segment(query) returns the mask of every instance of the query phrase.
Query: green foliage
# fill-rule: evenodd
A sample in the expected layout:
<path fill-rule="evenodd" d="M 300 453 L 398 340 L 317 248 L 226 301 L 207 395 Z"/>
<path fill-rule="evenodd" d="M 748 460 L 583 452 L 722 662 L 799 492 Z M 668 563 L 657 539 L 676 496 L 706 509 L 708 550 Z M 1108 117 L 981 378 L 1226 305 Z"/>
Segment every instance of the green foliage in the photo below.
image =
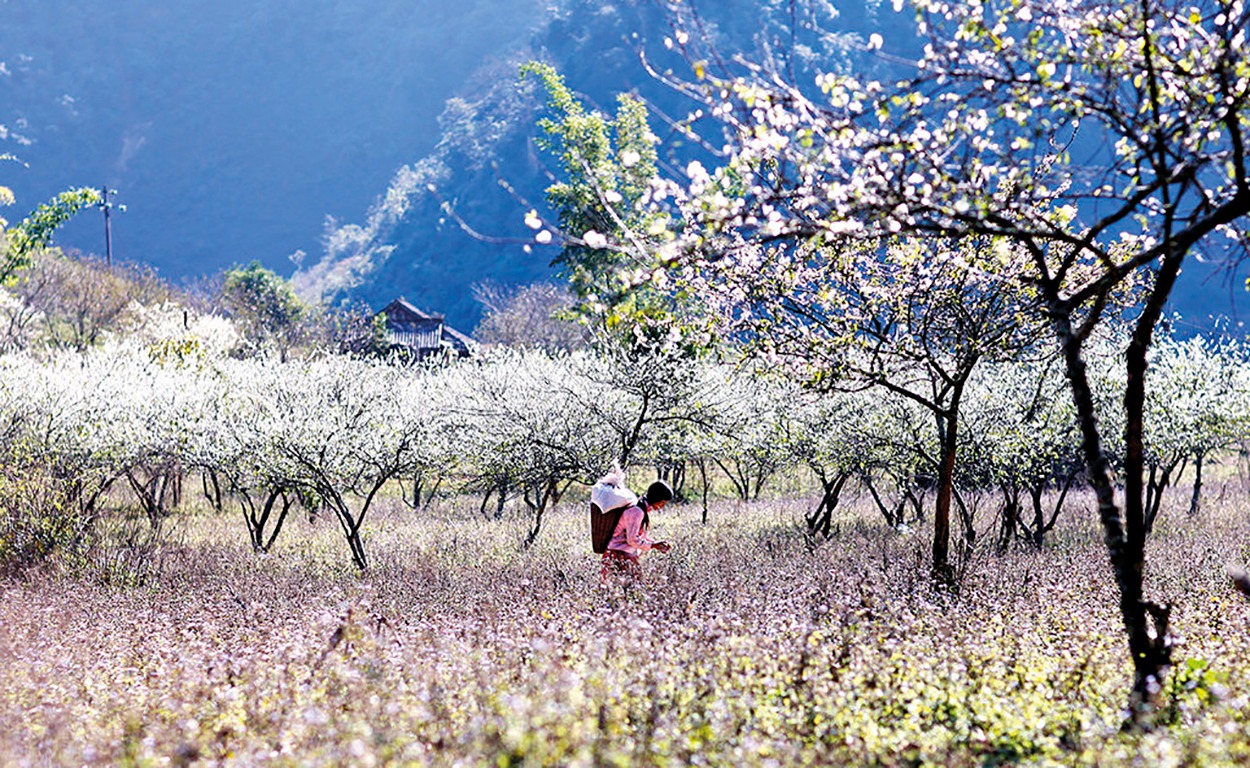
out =
<path fill-rule="evenodd" d="M 362 304 L 331 307 L 307 303 L 296 294 L 294 284 L 255 261 L 245 267 L 236 267 L 224 273 L 221 291 L 221 302 L 231 314 L 247 342 L 245 353 L 275 353 L 283 360 L 294 354 L 304 355 L 323 351 L 367 357 L 385 355 L 387 350 L 385 318 Z"/>
<path fill-rule="evenodd" d="M 85 207 L 99 205 L 102 201 L 100 193 L 94 189 L 83 187 L 61 193 L 48 202 L 42 204 L 23 221 L 6 232 L 7 245 L 0 268 L 0 282 L 6 283 L 12 280 L 15 272 L 29 266 L 36 252 L 48 246 L 56 229 L 66 222 Z M 0 202 L 11 203 L 12 193 L 5 189 L 6 195 L 0 192 Z"/>
<path fill-rule="evenodd" d="M 380 312 L 367 321 L 368 330 L 363 338 L 359 353 L 367 355 L 381 355 L 387 350 L 387 331 L 386 316 Z"/>
<path fill-rule="evenodd" d="M 161 365 L 171 365 L 177 367 L 201 364 L 205 360 L 206 352 L 202 340 L 191 336 L 178 338 L 161 338 L 148 345 L 148 353 L 152 362 Z"/>
<path fill-rule="evenodd" d="M 365 358 L 386 356 L 390 351 L 390 344 L 387 339 L 386 317 L 384 313 L 374 313 L 365 305 L 352 306 L 311 308 L 302 323 L 302 333 L 296 334 L 306 346 L 306 352 L 321 350 Z"/>
<path fill-rule="evenodd" d="M 259 347 L 274 343 L 282 356 L 293 345 L 300 323 L 309 312 L 309 308 L 296 294 L 290 283 L 274 272 L 265 268 L 257 260 L 245 267 L 237 267 L 225 272 L 222 289 L 223 303 L 232 313 L 246 336 Z"/>
<path fill-rule="evenodd" d="M 1188 658 L 1172 673 L 1167 682 L 1167 695 L 1163 698 L 1167 703 L 1162 712 L 1163 718 L 1168 725 L 1179 725 L 1185 715 L 1194 715 L 1212 707 L 1227 697 L 1229 675 L 1205 658 Z"/>
<path fill-rule="evenodd" d="M 613 118 L 585 109 L 552 66 L 532 61 L 521 68 L 522 79 L 530 75 L 539 79 L 548 93 L 547 109 L 554 117 L 543 117 L 538 123 L 544 134 L 537 139 L 540 147 L 556 157 L 565 178 L 547 188 L 548 199 L 557 213 L 562 230 L 570 237 L 556 262 L 570 280 L 575 294 L 584 299 L 626 287 L 612 284 L 620 280 L 620 273 L 629 263 L 627 255 L 606 244 L 605 239 L 617 240 L 626 228 L 636 228 L 637 206 L 656 172 L 656 152 L 645 105 L 626 93 L 618 97 L 618 112 Z"/>
<path fill-rule="evenodd" d="M 73 564 L 81 559 L 91 542 L 92 517 L 77 507 L 74 496 L 74 480 L 57 477 L 52 466 L 39 462 L 22 462 L 18 465 L 8 463 L 0 475 L 0 575 L 19 573 L 31 568 L 51 564 Z"/>
<path fill-rule="evenodd" d="M 656 173 L 656 139 L 649 127 L 646 105 L 630 94 L 620 94 L 614 117 L 585 109 L 552 66 L 532 61 L 521 68 L 522 77 L 538 77 L 548 94 L 547 108 L 551 116 L 540 119 L 539 146 L 557 158 L 564 178 L 547 188 L 547 199 L 556 213 L 564 239 L 561 254 L 553 261 L 571 287 L 583 317 L 636 343 L 654 345 L 668 342 L 677 325 L 675 295 L 657 275 L 663 245 L 672 240 L 668 215 L 649 204 Z M 535 211 L 525 219 L 532 228 L 543 227 Z M 551 237 L 544 229 L 536 236 L 540 243 Z"/>
<path fill-rule="evenodd" d="M 263 267 L 258 260 L 245 267 L 237 267 L 225 273 L 223 285 L 224 298 L 231 309 L 260 324 L 274 328 L 288 327 L 298 321 L 304 314 L 305 308 L 288 282 L 272 271 Z"/>

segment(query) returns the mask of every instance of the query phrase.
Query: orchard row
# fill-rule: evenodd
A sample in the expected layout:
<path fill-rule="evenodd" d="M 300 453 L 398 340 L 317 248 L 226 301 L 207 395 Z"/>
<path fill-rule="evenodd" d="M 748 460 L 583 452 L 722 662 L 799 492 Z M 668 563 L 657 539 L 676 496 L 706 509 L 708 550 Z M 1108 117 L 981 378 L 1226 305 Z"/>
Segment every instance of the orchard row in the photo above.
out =
<path fill-rule="evenodd" d="M 688 499 L 708 498 L 710 478 L 727 478 L 742 499 L 755 498 L 777 474 L 803 467 L 818 479 L 823 493 L 805 518 L 811 535 L 829 537 L 841 492 L 853 486 L 872 498 L 889 525 L 901 526 L 923 517 L 925 491 L 932 489 L 943 423 L 917 402 L 879 386 L 852 391 L 811 392 L 765 372 L 659 354 L 626 358 L 499 351 L 465 363 L 409 367 L 332 355 L 290 362 L 213 355 L 195 336 L 155 342 L 135 340 L 42 361 L 21 354 L 0 358 L 0 430 L 8 519 L 59 517 L 88 527 L 109 495 L 128 486 L 156 527 L 174 510 L 185 478 L 203 478 L 204 491 L 219 508 L 241 510 L 254 549 L 270 549 L 293 505 L 330 511 L 337 520 L 357 566 L 367 566 L 361 527 L 379 494 L 398 483 L 407 502 L 418 507 L 434 494 L 477 494 L 484 517 L 497 517 L 511 501 L 531 514 L 528 543 L 540 534 L 544 515 L 570 488 L 588 484 L 614 465 L 658 471 Z M 998 544 L 1042 544 L 1083 466 L 1070 396 L 1055 361 L 982 364 L 968 384 L 958 426 L 957 501 L 966 537 L 976 535 L 969 493 L 990 491 L 999 501 Z M 1148 516 L 1157 516 L 1164 493 L 1186 467 L 1195 467 L 1192 508 L 1197 510 L 1204 462 L 1250 437 L 1250 367 L 1240 346 L 1201 339 L 1161 341 L 1153 351 L 1147 420 Z M 1116 340 L 1091 349 L 1090 363 L 1106 435 L 1116 435 L 1123 387 Z M 1110 444 L 1113 464 L 1123 450 Z"/>

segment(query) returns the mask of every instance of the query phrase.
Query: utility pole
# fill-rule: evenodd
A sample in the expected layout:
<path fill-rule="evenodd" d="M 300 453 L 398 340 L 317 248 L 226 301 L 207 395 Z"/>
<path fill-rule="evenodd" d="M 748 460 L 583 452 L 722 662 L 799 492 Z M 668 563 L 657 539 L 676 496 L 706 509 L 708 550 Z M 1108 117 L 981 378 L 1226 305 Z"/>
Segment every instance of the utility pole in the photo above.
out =
<path fill-rule="evenodd" d="M 103 211 L 105 232 L 106 260 L 107 265 L 111 270 L 112 264 L 111 220 L 111 205 L 109 201 L 109 195 L 110 191 L 107 186 L 101 187 L 102 202 L 100 206 Z"/>

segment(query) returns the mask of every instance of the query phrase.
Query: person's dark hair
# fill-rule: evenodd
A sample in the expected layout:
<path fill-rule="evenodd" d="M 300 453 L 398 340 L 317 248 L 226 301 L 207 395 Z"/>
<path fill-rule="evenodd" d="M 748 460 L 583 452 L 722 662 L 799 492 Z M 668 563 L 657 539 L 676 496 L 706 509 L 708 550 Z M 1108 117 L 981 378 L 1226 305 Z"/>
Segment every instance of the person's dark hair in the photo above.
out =
<path fill-rule="evenodd" d="M 663 481 L 657 480 L 650 485 L 645 494 L 648 504 L 671 501 L 674 497 L 674 493 L 671 487 Z"/>

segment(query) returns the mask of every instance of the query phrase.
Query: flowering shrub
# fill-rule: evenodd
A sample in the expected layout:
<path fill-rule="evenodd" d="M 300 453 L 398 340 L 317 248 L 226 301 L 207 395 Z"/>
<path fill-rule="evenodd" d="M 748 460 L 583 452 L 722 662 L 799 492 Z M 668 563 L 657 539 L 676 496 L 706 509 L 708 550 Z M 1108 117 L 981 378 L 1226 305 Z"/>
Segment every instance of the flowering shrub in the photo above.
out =
<path fill-rule="evenodd" d="M 83 556 L 91 543 L 93 517 L 75 504 L 76 489 L 73 484 L 59 479 L 48 467 L 27 463 L 16 471 L 11 467 L 0 475 L 0 575 L 19 572 L 57 560 L 73 562 Z"/>

